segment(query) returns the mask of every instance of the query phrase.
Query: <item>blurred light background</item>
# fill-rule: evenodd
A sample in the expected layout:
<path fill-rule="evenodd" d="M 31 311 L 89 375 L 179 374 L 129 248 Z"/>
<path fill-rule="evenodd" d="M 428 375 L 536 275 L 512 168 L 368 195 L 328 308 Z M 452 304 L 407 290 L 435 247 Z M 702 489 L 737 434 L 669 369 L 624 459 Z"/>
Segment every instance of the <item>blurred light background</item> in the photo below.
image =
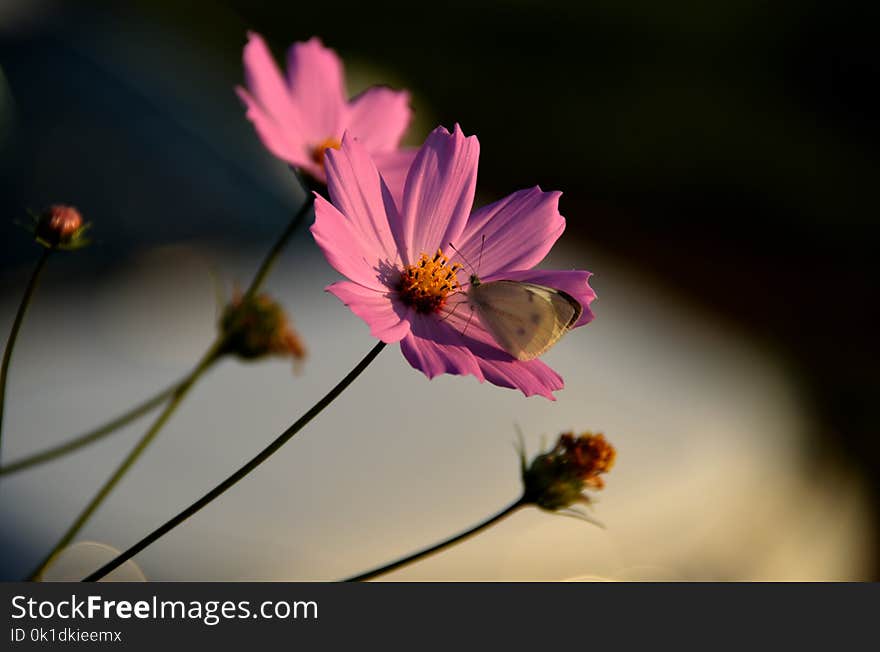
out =
<path fill-rule="evenodd" d="M 14 222 L 52 202 L 74 203 L 94 225 L 95 246 L 51 261 L 16 348 L 9 388 L 2 460 L 11 461 L 101 423 L 186 372 L 210 340 L 216 318 L 215 277 L 243 286 L 303 196 L 289 170 L 262 148 L 232 89 L 243 80 L 240 57 L 248 28 L 265 34 L 279 59 L 290 42 L 318 34 L 344 57 L 352 93 L 376 82 L 412 89 L 417 116 L 408 141 L 416 145 L 434 125 L 458 122 L 481 141 L 480 204 L 531 184 L 561 190 L 568 231 L 547 265 L 587 267 L 595 272 L 597 321 L 569 336 L 545 357 L 568 383 L 556 404 L 454 376 L 427 381 L 390 346 L 338 403 L 234 490 L 140 555 L 126 576 L 156 580 L 330 580 L 357 573 L 453 534 L 506 505 L 519 494 L 513 424 L 522 426 L 531 453 L 566 429 L 603 431 L 618 448 L 618 462 L 594 511 L 607 530 L 532 510 L 520 513 L 480 537 L 388 578 L 404 580 L 560 580 L 564 579 L 807 580 L 878 579 L 880 449 L 873 420 L 877 381 L 875 225 L 878 213 L 877 5 L 799 2 L 463 2 L 416 10 L 411 3 L 127 2 L 1 1 L 0 12 L 0 195 L 6 216 L 0 224 L 0 331 L 5 337 L 38 249 Z M 373 344 L 365 325 L 321 289 L 336 277 L 303 229 L 287 250 L 267 286 L 288 308 L 312 355 L 298 377 L 287 364 L 222 362 L 201 384 L 80 537 L 122 550 L 199 496 L 273 439 L 356 363 Z M 0 573 L 17 580 L 46 552 L 149 424 L 147 418 L 69 458 L 0 480 Z M 79 563 L 90 572 L 100 546 L 86 546 Z M 76 576 L 74 550 L 57 577 Z"/>

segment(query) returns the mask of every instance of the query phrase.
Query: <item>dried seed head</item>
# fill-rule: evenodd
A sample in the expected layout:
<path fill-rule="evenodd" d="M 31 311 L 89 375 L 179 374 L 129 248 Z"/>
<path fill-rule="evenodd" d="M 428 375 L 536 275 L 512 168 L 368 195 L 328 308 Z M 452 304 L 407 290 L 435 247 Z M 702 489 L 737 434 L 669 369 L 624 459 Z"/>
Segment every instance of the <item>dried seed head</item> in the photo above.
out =
<path fill-rule="evenodd" d="M 253 360 L 268 356 L 290 357 L 297 363 L 302 361 L 307 354 L 301 339 L 294 329 L 282 307 L 267 294 L 260 294 L 251 296 L 239 294 L 233 297 L 222 314 L 219 327 L 226 339 L 225 351 L 246 360 Z"/>
<path fill-rule="evenodd" d="M 616 451 L 603 435 L 586 432 L 576 436 L 571 431 L 561 434 L 555 446 L 547 452 L 537 455 L 527 467 L 524 462 L 522 471 L 526 500 L 542 508 L 553 511 L 568 508 L 577 503 L 590 503 L 589 497 L 583 494 L 584 489 L 600 490 L 605 486 L 601 475 L 610 471 L 615 461 Z"/>

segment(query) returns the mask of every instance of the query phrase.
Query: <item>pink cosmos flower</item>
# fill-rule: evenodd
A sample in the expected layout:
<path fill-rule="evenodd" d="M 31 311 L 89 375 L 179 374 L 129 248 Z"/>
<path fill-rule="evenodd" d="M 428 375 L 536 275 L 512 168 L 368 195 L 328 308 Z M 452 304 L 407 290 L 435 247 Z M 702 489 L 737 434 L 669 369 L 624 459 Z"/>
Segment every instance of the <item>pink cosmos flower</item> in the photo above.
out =
<path fill-rule="evenodd" d="M 399 342 L 407 362 L 431 378 L 442 373 L 469 375 L 500 386 L 520 389 L 526 396 L 538 394 L 554 400 L 552 392 L 563 388 L 563 379 L 539 359 L 520 361 L 502 349 L 466 303 L 468 273 L 450 259 L 479 262 L 482 282 L 505 279 L 535 283 L 564 291 L 584 306 L 575 328 L 594 319 L 588 305 L 596 297 L 588 282 L 590 272 L 534 270 L 564 230 L 565 221 L 558 211 L 559 192 L 544 192 L 538 187 L 522 190 L 472 213 L 480 145 L 475 136 L 465 137 L 457 125 L 452 134 L 442 127 L 435 129 L 420 148 L 406 178 L 401 201 L 395 199 L 364 145 L 347 133 L 339 150 L 327 153 L 327 179 L 330 202 L 317 196 L 312 233 L 331 265 L 347 278 L 326 288 L 368 324 L 373 335 L 386 343 Z"/>
<path fill-rule="evenodd" d="M 326 182 L 324 167 L 325 151 L 339 147 L 344 132 L 348 131 L 360 141 L 394 186 L 402 188 L 405 174 L 414 155 L 414 150 L 398 150 L 399 143 L 410 123 L 412 114 L 409 104 L 409 93 L 384 87 L 373 87 L 347 102 L 342 62 L 333 50 L 326 48 L 317 37 L 293 44 L 288 51 L 287 80 L 283 78 L 262 36 L 251 32 L 243 54 L 247 90 L 240 87 L 236 89 L 247 108 L 247 116 L 252 122 L 265 146 L 275 155 L 321 182 Z"/>

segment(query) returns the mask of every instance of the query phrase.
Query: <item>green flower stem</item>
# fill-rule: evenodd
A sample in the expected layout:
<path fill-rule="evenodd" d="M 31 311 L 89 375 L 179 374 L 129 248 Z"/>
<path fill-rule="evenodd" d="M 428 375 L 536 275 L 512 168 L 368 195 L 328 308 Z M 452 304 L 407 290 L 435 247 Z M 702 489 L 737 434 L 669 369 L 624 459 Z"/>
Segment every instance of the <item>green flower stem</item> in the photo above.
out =
<path fill-rule="evenodd" d="M 0 450 L 2 450 L 2 437 L 7 378 L 13 350 L 19 332 L 25 315 L 38 284 L 42 272 L 52 252 L 51 248 L 45 248 L 42 253 L 31 275 L 13 322 L 0 367 Z"/>
<path fill-rule="evenodd" d="M 269 458 L 336 399 L 369 365 L 386 345 L 380 341 L 338 384 L 293 424 L 257 455 L 205 495 L 105 565 L 87 577 L 82 581 L 89 582 L 98 581 L 109 573 L 195 514 L 236 484 Z"/>
<path fill-rule="evenodd" d="M 182 384 L 174 393 L 171 399 L 156 420 L 126 457 L 52 549 L 28 577 L 29 581 L 37 581 L 58 552 L 70 544 L 92 515 L 109 495 L 118 483 L 146 449 L 177 409 L 196 382 L 220 357 L 225 343 L 225 338 L 220 337 L 214 343 Z"/>
<path fill-rule="evenodd" d="M 314 204 L 314 195 L 307 191 L 307 195 L 305 201 L 263 260 L 244 296 L 244 300 L 251 298 L 259 290 L 278 258 L 282 250 Z"/>
<path fill-rule="evenodd" d="M 66 532 L 40 564 L 26 579 L 34 581 L 38 579 L 57 553 L 69 544 L 153 440 L 174 413 L 196 382 L 225 352 L 226 338 L 221 335 L 216 339 L 190 374 L 179 387 L 173 391 L 171 399 L 157 419 Z M 309 194 L 304 202 L 277 241 L 266 255 L 246 292 L 246 296 L 253 296 L 262 285 L 287 242 L 308 213 L 314 202 L 314 196 Z"/>
<path fill-rule="evenodd" d="M 108 435 L 137 419 L 163 403 L 183 385 L 185 379 L 179 381 L 121 415 L 99 427 L 77 436 L 61 444 L 46 449 L 0 467 L 0 476 L 9 475 L 58 458 L 102 439 Z"/>
<path fill-rule="evenodd" d="M 461 533 L 432 546 L 367 572 L 342 580 L 346 582 L 359 582 L 369 580 L 397 569 L 414 562 L 422 560 L 445 549 L 470 538 L 482 531 L 506 518 L 519 509 L 531 503 L 523 497 L 494 515 Z"/>
<path fill-rule="evenodd" d="M 75 437 L 63 443 L 4 466 L 0 467 L 0 476 L 9 475 L 58 458 L 75 451 L 82 447 L 98 441 L 111 434 L 161 404 L 175 392 L 185 381 L 179 381 L 114 419 L 88 432 Z M 314 196 L 308 193 L 307 198 L 264 258 L 247 291 L 247 296 L 252 296 L 260 289 L 285 245 L 304 219 L 314 202 Z M 0 407 L 0 420 L 2 420 L 2 407 Z"/>

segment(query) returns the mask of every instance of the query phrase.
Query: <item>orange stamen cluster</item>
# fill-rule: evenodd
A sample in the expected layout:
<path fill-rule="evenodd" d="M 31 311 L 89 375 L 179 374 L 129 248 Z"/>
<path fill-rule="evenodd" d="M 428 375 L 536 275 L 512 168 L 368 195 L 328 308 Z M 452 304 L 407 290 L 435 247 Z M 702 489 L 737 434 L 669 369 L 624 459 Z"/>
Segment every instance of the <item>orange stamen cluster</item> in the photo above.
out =
<path fill-rule="evenodd" d="M 603 489 L 604 481 L 599 475 L 609 471 L 613 466 L 616 455 L 614 447 L 608 443 L 602 434 L 585 433 L 575 438 L 573 433 L 569 432 L 561 435 L 556 447 L 557 454 L 565 456 L 572 471 L 580 477 L 585 486 L 596 489 Z"/>
<path fill-rule="evenodd" d="M 324 169 L 324 162 L 326 151 L 329 149 L 339 149 L 341 146 L 341 142 L 335 138 L 330 137 L 326 139 L 314 147 L 313 147 L 311 156 L 313 161 L 320 167 Z"/>
<path fill-rule="evenodd" d="M 437 312 L 443 307 L 449 294 L 459 289 L 459 284 L 457 280 L 457 272 L 463 267 L 457 263 L 449 264 L 448 259 L 439 248 L 432 258 L 423 253 L 416 264 L 407 266 L 403 271 L 397 288 L 400 298 L 403 303 L 412 307 L 419 313 L 428 314 Z"/>

